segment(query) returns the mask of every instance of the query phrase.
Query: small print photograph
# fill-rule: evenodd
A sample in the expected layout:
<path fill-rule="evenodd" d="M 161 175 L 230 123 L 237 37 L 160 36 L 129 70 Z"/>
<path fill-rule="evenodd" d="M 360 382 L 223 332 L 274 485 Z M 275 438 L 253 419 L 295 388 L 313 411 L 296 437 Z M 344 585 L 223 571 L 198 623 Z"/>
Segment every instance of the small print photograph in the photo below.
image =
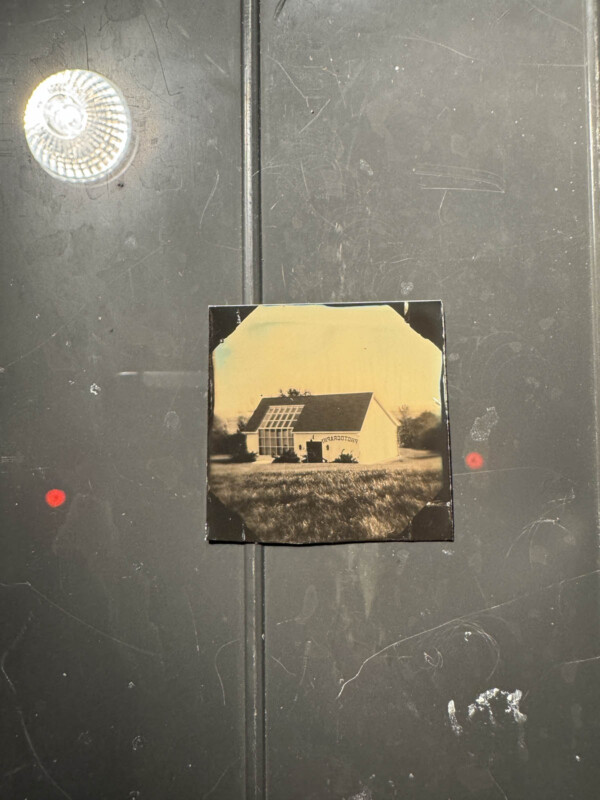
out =
<path fill-rule="evenodd" d="M 412 302 L 237 306 L 213 306 L 209 308 L 210 329 L 207 538 L 215 542 L 254 542 L 297 545 L 369 541 L 449 541 L 453 538 L 448 415 L 446 398 L 444 324 L 442 304 L 438 301 Z"/>

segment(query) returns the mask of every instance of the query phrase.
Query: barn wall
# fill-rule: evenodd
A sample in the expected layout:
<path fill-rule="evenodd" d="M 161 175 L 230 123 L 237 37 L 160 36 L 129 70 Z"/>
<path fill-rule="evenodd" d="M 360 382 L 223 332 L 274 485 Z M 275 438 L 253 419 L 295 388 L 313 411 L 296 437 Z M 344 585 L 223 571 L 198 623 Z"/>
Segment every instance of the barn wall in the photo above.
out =
<path fill-rule="evenodd" d="M 259 452 L 259 439 L 258 432 L 246 433 L 246 444 L 248 452 Z"/>
<path fill-rule="evenodd" d="M 296 452 L 301 456 L 306 455 L 306 442 L 312 440 L 323 441 L 323 457 L 330 462 L 339 456 L 342 452 L 353 453 L 358 459 L 359 445 L 359 432 L 346 432 L 326 431 L 328 432 L 304 433 L 296 433 L 294 436 L 294 443 Z M 348 441 L 353 438 L 356 441 Z"/>
<path fill-rule="evenodd" d="M 360 460 L 366 463 L 393 458 L 398 455 L 397 438 L 397 427 L 389 418 L 374 397 L 370 402 L 360 435 Z"/>

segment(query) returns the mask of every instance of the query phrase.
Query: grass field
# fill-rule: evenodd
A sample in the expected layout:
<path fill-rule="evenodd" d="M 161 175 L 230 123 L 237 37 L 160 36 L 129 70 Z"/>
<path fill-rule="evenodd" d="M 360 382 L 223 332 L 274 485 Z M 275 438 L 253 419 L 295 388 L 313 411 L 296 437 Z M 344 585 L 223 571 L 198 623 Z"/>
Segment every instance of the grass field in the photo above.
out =
<path fill-rule="evenodd" d="M 441 458 L 430 454 L 416 454 L 412 458 L 410 453 L 401 460 L 374 465 L 346 464 L 285 464 L 255 463 L 249 464 L 211 463 L 209 482 L 212 491 L 226 506 L 237 512 L 262 542 L 310 543 L 355 540 L 380 540 L 399 537 L 415 514 L 440 491 L 442 484 Z"/>

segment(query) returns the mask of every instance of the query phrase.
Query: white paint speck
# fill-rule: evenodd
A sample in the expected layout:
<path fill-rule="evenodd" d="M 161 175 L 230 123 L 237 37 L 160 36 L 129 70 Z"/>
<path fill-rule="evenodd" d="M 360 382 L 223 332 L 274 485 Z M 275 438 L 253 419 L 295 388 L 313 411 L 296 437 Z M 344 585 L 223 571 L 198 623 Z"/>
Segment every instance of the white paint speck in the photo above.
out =
<path fill-rule="evenodd" d="M 96 396 L 101 392 L 101 387 L 95 383 L 92 383 L 90 387 L 90 393 Z"/>
<path fill-rule="evenodd" d="M 486 713 L 492 726 L 498 726 L 498 721 L 494 715 L 491 702 L 492 700 L 496 701 L 495 708 L 497 709 L 504 699 L 505 704 L 504 713 L 510 715 L 518 727 L 518 744 L 521 749 L 525 749 L 524 726 L 528 716 L 521 711 L 519 705 L 522 698 L 522 690 L 516 689 L 512 692 L 501 690 L 497 688 L 493 688 L 487 690 L 479 695 L 473 703 L 468 706 L 468 716 L 472 721 L 478 713 Z"/>
<path fill-rule="evenodd" d="M 476 417 L 470 432 L 471 438 L 475 441 L 486 441 L 489 439 L 492 428 L 498 423 L 499 419 L 498 415 L 494 406 L 486 408 L 486 412 L 480 417 Z"/>
<path fill-rule="evenodd" d="M 452 728 L 455 734 L 459 737 L 463 732 L 463 728 L 458 722 L 456 714 L 456 709 L 455 704 L 453 699 L 450 699 L 448 703 L 448 714 Z"/>
<path fill-rule="evenodd" d="M 350 797 L 349 800 L 372 800 L 372 794 L 368 787 L 363 787 L 360 792 Z"/>

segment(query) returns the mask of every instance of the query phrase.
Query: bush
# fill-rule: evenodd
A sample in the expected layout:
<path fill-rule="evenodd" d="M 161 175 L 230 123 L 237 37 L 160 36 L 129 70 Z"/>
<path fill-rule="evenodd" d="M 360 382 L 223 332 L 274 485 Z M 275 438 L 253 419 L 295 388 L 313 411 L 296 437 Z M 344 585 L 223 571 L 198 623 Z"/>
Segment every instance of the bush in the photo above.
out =
<path fill-rule="evenodd" d="M 347 453 L 343 450 L 340 455 L 335 459 L 334 458 L 333 463 L 358 463 L 357 459 L 350 453 Z"/>
<path fill-rule="evenodd" d="M 283 451 L 280 455 L 275 457 L 272 463 L 299 463 L 300 459 L 293 449 L 288 449 Z"/>
<path fill-rule="evenodd" d="M 230 452 L 230 461 L 234 463 L 248 463 L 256 461 L 257 457 L 257 453 L 255 452 L 248 451 L 245 438 L 242 434 L 237 434 L 229 438 L 231 447 Z"/>
<path fill-rule="evenodd" d="M 241 449 L 232 455 L 230 461 L 234 463 L 248 463 L 256 461 L 258 455 L 256 452 L 250 451 L 246 449 Z"/>
<path fill-rule="evenodd" d="M 242 417 L 238 417 L 237 430 L 234 434 L 229 432 L 226 424 L 219 418 L 215 415 L 209 435 L 209 453 L 212 455 L 226 455 L 230 456 L 232 460 L 245 460 L 240 458 L 240 451 L 247 454 L 246 443 L 246 438 L 244 432 L 245 419 Z"/>
<path fill-rule="evenodd" d="M 428 428 L 422 432 L 418 440 L 417 448 L 441 453 L 444 448 L 444 431 L 441 422 L 434 427 Z"/>

